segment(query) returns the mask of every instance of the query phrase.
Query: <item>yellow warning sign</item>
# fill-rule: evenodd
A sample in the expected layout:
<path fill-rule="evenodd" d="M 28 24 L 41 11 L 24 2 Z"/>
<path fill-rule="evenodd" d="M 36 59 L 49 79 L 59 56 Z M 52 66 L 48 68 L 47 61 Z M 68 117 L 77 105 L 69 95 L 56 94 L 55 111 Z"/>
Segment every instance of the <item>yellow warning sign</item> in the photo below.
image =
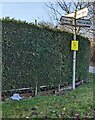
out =
<path fill-rule="evenodd" d="M 78 42 L 79 41 L 73 40 L 71 44 L 71 50 L 79 51 L 78 50 Z"/>

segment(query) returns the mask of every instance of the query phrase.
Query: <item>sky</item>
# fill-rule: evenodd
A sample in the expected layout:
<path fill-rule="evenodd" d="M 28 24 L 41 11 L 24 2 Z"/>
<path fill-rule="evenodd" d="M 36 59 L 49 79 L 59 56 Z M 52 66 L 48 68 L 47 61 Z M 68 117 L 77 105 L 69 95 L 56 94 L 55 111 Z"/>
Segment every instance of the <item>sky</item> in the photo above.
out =
<path fill-rule="evenodd" d="M 49 14 L 49 10 L 44 3 L 44 2 L 47 3 L 50 1 L 48 0 L 1 0 L 0 5 L 0 18 L 4 17 L 8 17 L 17 19 L 18 21 L 18 19 L 27 21 L 28 22 L 34 22 L 36 18 L 38 21 L 53 22 L 49 15 L 47 14 Z M 53 1 L 49 0 L 54 3 L 57 0 L 51 0 Z M 66 2 L 70 2 L 71 0 L 66 0 Z M 72 0 L 74 1 L 75 1 L 77 0 Z M 87 0 L 83 0 L 86 1 L 87 1 Z M 88 0 L 89 1 L 91 0 Z"/>
<path fill-rule="evenodd" d="M 8 17 L 22 20 L 25 20 L 29 22 L 32 22 L 36 19 L 40 21 L 49 21 L 50 19 L 48 13 L 48 11 L 44 3 L 45 2 L 3 2 L 1 8 L 2 6 L 2 12 L 1 10 L 0 18 L 8 16 Z"/>

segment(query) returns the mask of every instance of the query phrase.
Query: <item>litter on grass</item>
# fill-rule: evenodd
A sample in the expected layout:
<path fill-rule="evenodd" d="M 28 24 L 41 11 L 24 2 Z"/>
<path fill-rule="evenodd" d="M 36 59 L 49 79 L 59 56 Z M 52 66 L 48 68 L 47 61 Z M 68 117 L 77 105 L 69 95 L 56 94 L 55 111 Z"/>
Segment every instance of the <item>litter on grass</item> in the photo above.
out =
<path fill-rule="evenodd" d="M 15 93 L 15 95 L 14 93 L 12 97 L 11 95 L 11 99 L 14 100 L 18 100 L 18 101 L 22 99 L 22 97 L 20 97 L 19 93 Z"/>

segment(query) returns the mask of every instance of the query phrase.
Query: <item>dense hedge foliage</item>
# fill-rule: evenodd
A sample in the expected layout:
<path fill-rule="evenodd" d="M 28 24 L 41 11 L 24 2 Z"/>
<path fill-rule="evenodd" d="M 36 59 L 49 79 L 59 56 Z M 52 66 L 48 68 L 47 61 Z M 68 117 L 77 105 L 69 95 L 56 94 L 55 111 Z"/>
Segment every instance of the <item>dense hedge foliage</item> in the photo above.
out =
<path fill-rule="evenodd" d="M 9 19 L 2 19 L 2 54 L 3 52 L 2 59 L 2 65 L 3 70 L 2 83 L 2 89 L 10 89 L 26 87 L 35 87 L 37 81 L 38 86 L 43 85 L 56 85 L 66 83 L 64 82 L 72 83 L 72 71 L 73 61 L 72 63 L 73 57 L 73 51 L 70 50 L 71 42 L 73 38 L 73 34 L 65 32 L 63 32 L 59 30 L 52 30 L 48 28 L 41 28 L 32 24 L 15 20 Z M 79 50 L 77 53 L 77 64 L 76 75 L 76 79 L 86 79 L 87 77 L 88 72 L 89 52 L 89 42 L 87 38 L 84 38 L 80 36 L 77 36 L 77 40 L 79 40 Z"/>

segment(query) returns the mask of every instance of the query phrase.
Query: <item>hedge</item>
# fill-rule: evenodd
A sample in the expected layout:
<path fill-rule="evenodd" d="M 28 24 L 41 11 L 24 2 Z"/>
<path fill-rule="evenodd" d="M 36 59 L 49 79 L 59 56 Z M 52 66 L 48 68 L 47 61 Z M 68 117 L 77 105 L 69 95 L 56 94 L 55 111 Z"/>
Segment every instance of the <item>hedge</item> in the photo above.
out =
<path fill-rule="evenodd" d="M 20 88 L 25 87 L 35 87 L 35 86 L 37 82 L 38 87 L 44 85 L 55 85 L 67 83 L 70 84 L 72 83 L 73 61 L 73 52 L 70 47 L 71 45 L 71 41 L 73 38 L 73 34 L 67 32 L 63 32 L 59 30 L 55 30 L 51 29 L 45 27 L 41 28 L 33 24 L 8 18 L 4 18 L 0 21 L 2 21 L 2 64 L 3 71 L 2 76 L 2 88 L 3 90 L 7 89 L 7 90 Z M 79 41 L 79 51 L 77 51 L 77 55 L 76 76 L 76 80 L 81 79 L 79 80 L 85 79 L 86 81 L 88 73 L 89 57 L 89 41 L 88 39 L 81 36 L 77 36 L 77 40 Z"/>

